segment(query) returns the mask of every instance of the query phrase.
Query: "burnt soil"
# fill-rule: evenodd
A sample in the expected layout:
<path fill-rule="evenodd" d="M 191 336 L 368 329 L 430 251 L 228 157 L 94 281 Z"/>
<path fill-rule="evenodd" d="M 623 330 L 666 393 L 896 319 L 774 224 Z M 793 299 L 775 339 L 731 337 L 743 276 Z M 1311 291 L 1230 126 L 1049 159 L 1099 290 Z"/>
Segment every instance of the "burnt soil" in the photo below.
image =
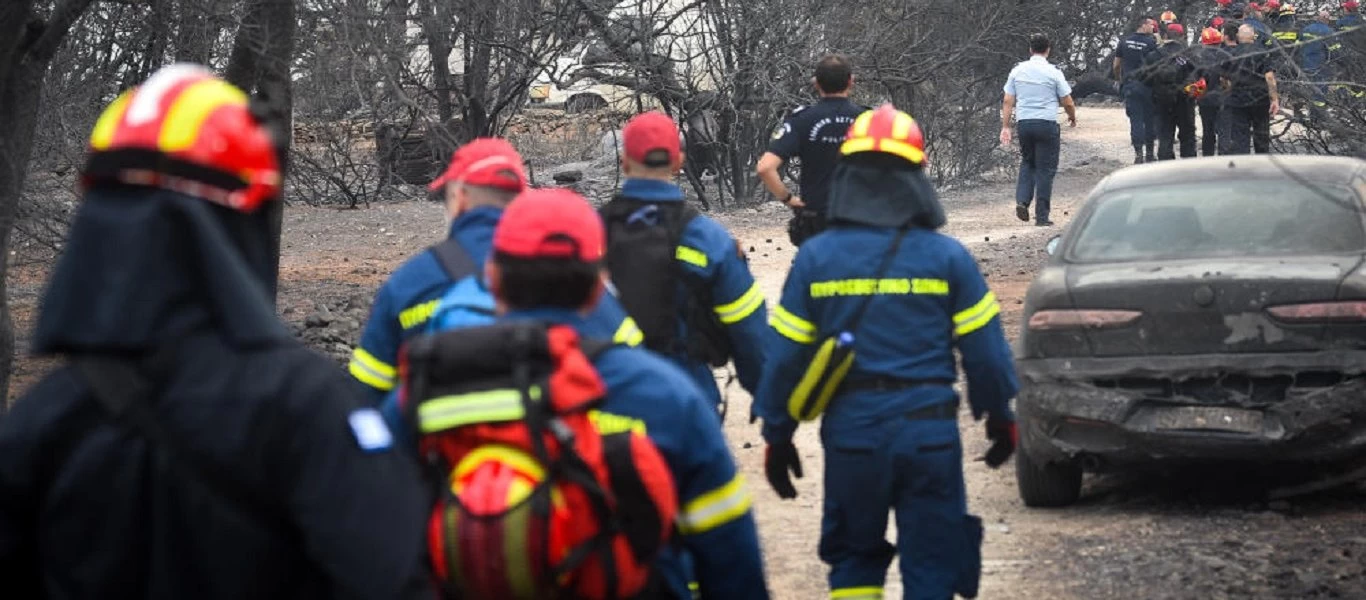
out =
<path fill-rule="evenodd" d="M 970 510 L 986 522 L 981 598 L 1155 598 L 1366 598 L 1366 488 L 1350 487 L 1268 503 L 1265 491 L 1287 479 L 1285 471 L 1233 471 L 1220 467 L 1190 468 L 1179 471 L 1088 476 L 1080 504 L 1061 510 L 1026 509 L 1018 498 L 1012 465 L 992 471 L 976 460 L 986 449 L 982 426 L 962 416 Z M 443 235 L 441 208 L 430 203 L 402 203 L 351 211 L 292 207 L 286 213 L 280 292 L 280 314 L 306 342 L 343 363 L 365 320 L 372 293 L 394 267 Z M 942 194 L 951 221 L 945 229 L 971 249 L 1001 302 L 1008 335 L 1018 331 L 1024 293 L 1042 262 L 1045 241 L 1064 227 L 1091 187 L 1129 158 L 1126 122 L 1121 107 L 1083 107 L 1077 130 L 1064 129 L 1062 168 L 1055 185 L 1052 229 L 1017 221 L 1013 209 L 1013 183 L 1003 177 Z M 826 597 L 825 568 L 816 555 L 820 516 L 821 454 L 815 427 L 803 427 L 796 437 L 808 475 L 797 483 L 799 498 L 780 502 L 767 486 L 762 473 L 762 439 L 744 418 L 751 399 L 735 385 L 729 391 L 732 412 L 725 428 L 755 499 L 771 587 L 777 600 L 806 600 Z M 776 300 L 794 251 L 786 240 L 784 210 L 773 206 L 717 214 L 749 251 L 751 265 L 770 303 Z M 23 349 L 41 286 L 42 272 L 26 269 L 10 280 Z M 21 357 L 16 365 L 15 392 L 31 384 L 50 363 Z M 895 567 L 888 574 L 887 598 L 901 596 Z"/>

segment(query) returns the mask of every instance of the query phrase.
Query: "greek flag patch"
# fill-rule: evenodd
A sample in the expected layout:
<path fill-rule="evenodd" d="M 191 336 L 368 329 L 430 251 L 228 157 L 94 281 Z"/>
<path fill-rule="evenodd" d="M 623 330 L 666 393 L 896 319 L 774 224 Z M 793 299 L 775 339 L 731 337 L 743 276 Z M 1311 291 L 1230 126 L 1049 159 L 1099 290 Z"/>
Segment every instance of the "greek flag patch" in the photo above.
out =
<path fill-rule="evenodd" d="M 350 427 L 359 447 L 366 452 L 380 452 L 388 450 L 393 446 L 393 435 L 379 412 L 373 408 L 365 408 L 352 411 L 348 417 Z"/>

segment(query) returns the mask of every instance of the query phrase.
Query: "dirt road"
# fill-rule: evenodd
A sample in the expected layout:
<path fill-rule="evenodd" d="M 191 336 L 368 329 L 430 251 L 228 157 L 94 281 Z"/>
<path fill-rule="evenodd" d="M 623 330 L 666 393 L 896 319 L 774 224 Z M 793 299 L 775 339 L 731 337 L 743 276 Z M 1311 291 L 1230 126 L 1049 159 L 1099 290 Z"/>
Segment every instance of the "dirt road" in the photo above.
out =
<path fill-rule="evenodd" d="M 1366 598 L 1366 494 L 1354 489 L 1269 505 L 1259 500 L 1260 474 L 1195 472 L 1168 477 L 1110 477 L 1088 480 L 1081 505 L 1058 511 L 1025 509 L 1017 498 L 1012 465 L 993 471 L 970 459 L 965 466 L 971 510 L 987 523 L 981 598 L 1169 599 L 1200 598 Z M 430 203 L 409 203 L 355 211 L 291 208 L 286 215 L 280 306 L 282 314 L 311 345 L 340 357 L 347 355 L 364 320 L 372 291 L 399 262 L 442 237 L 441 209 Z M 1025 290 L 1042 262 L 1045 240 L 1062 230 L 1089 189 L 1128 159 L 1127 124 L 1120 108 L 1082 108 L 1077 130 L 1064 129 L 1062 169 L 1056 181 L 1052 228 L 1036 228 L 1014 218 L 1012 182 L 1001 181 L 944 193 L 950 223 L 945 229 L 973 250 L 1002 304 L 1008 334 L 1016 333 Z M 751 399 L 737 386 L 730 390 L 732 409 L 726 431 L 754 494 L 774 597 L 780 600 L 808 600 L 826 597 L 825 568 L 815 556 L 820 516 L 821 454 L 814 427 L 803 427 L 797 436 L 808 476 L 798 482 L 799 499 L 779 502 L 762 477 L 762 442 L 755 427 L 744 422 Z M 782 210 L 733 212 L 719 217 L 750 248 L 751 264 L 769 300 L 775 301 L 794 252 L 786 238 Z M 981 425 L 965 417 L 961 424 L 968 459 L 980 456 L 986 448 Z M 37 279 L 15 287 L 16 315 L 29 315 L 41 287 Z M 40 371 L 43 364 L 21 359 L 16 378 L 20 389 Z M 887 598 L 900 598 L 900 585 L 894 568 L 889 575 Z"/>

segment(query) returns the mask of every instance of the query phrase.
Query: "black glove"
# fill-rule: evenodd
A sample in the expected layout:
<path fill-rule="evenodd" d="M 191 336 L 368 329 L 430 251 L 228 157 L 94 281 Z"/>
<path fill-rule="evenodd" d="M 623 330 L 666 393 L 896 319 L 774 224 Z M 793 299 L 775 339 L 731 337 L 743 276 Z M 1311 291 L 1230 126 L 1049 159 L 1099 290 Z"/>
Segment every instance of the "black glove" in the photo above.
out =
<path fill-rule="evenodd" d="M 791 480 L 789 473 L 799 478 L 803 477 L 801 462 L 795 446 L 791 441 L 777 443 L 767 445 L 765 456 L 765 474 L 770 485 L 781 499 L 792 499 L 797 497 L 797 492 Z"/>
<path fill-rule="evenodd" d="M 1014 453 L 1018 443 L 1018 431 L 1015 421 L 992 416 L 987 418 L 986 429 L 987 440 L 993 442 L 983 459 L 990 468 L 997 468 L 1006 462 Z"/>

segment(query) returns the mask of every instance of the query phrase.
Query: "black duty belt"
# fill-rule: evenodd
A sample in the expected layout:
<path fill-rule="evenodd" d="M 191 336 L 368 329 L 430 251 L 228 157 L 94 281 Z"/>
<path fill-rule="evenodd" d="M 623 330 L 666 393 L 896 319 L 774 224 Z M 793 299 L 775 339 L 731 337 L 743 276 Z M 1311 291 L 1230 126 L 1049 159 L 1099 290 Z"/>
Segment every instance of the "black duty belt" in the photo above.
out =
<path fill-rule="evenodd" d="M 894 391 L 927 386 L 952 386 L 954 380 L 938 379 L 910 379 L 883 377 L 871 377 L 846 380 L 840 388 L 840 392 L 875 391 Z"/>
<path fill-rule="evenodd" d="M 905 413 L 904 418 L 911 421 L 924 420 L 956 420 L 959 412 L 959 402 L 955 400 L 950 402 L 945 402 L 916 409 Z"/>

